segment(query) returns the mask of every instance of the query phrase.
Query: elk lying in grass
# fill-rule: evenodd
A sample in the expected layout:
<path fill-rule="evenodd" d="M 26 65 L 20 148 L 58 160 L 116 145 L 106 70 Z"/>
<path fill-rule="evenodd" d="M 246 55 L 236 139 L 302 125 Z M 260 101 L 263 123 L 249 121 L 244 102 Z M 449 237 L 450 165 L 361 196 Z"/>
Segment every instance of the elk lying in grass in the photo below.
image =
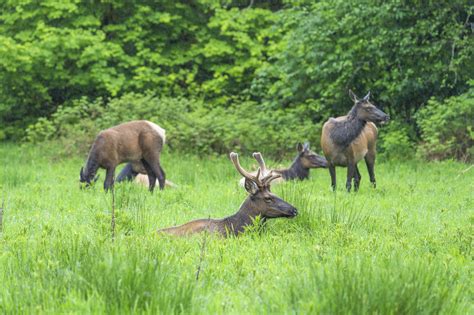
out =
<path fill-rule="evenodd" d="M 328 166 L 331 178 L 331 184 L 334 191 L 336 188 L 336 175 L 335 166 L 342 166 L 347 167 L 347 174 L 346 189 L 350 192 L 352 179 L 354 179 L 354 190 L 357 191 L 360 185 L 361 177 L 357 164 L 363 157 L 365 159 L 371 183 L 376 186 L 374 167 L 376 152 L 376 143 L 378 132 L 377 128 L 374 123 L 382 122 L 383 123 L 389 121 L 389 116 L 369 102 L 370 92 L 363 98 L 359 99 L 352 91 L 348 91 L 354 103 L 354 105 L 347 115 L 335 118 L 331 118 L 324 124 L 321 137 L 321 146 L 328 162 Z"/>
<path fill-rule="evenodd" d="M 309 143 L 307 142 L 304 145 L 298 142 L 297 149 L 298 153 L 294 160 L 289 168 L 283 169 L 276 169 L 272 171 L 277 174 L 281 174 L 281 177 L 277 180 L 273 182 L 276 183 L 283 181 L 298 179 L 299 180 L 304 180 L 309 178 L 310 168 L 327 168 L 327 162 L 325 158 L 321 156 L 310 150 Z M 241 178 L 240 183 L 244 187 L 245 178 Z"/>
<path fill-rule="evenodd" d="M 148 187 L 149 185 L 149 179 L 146 172 L 146 169 L 144 168 L 142 163 L 127 163 L 126 165 L 119 174 L 116 179 L 116 182 L 129 181 L 133 181 L 138 184 Z M 177 185 L 172 182 L 168 180 L 165 180 L 165 186 L 172 188 L 177 188 Z"/>
<path fill-rule="evenodd" d="M 280 177 L 280 174 L 276 174 L 271 171 L 267 171 L 264 161 L 260 153 L 254 153 L 254 156 L 257 160 L 260 166 L 255 175 L 243 169 L 240 164 L 236 153 L 232 152 L 230 155 L 232 162 L 237 170 L 245 179 L 245 188 L 249 195 L 234 215 L 221 219 L 203 219 L 195 220 L 179 226 L 158 230 L 158 233 L 166 233 L 174 235 L 183 236 L 206 231 L 219 234 L 225 237 L 229 235 L 237 235 L 244 232 L 246 226 L 251 225 L 256 217 L 260 216 L 263 221 L 273 218 L 283 217 L 287 217 L 291 218 L 297 215 L 297 209 L 274 194 L 270 192 L 270 185 L 272 181 Z"/>
<path fill-rule="evenodd" d="M 160 165 L 160 154 L 165 141 L 165 130 L 153 123 L 148 121 L 143 120 L 141 121 L 133 121 L 126 123 L 101 131 L 96 138 L 89 153 L 85 168 L 81 168 L 80 175 L 80 182 L 89 186 L 91 182 L 97 180 L 94 177 L 99 167 L 106 169 L 106 178 L 104 182 L 104 187 L 106 191 L 113 186 L 115 169 L 120 163 L 129 162 L 139 165 L 145 169 L 148 175 L 150 184 L 148 190 L 153 191 L 157 178 L 159 183 L 160 189 L 163 189 L 165 184 L 165 174 Z"/>

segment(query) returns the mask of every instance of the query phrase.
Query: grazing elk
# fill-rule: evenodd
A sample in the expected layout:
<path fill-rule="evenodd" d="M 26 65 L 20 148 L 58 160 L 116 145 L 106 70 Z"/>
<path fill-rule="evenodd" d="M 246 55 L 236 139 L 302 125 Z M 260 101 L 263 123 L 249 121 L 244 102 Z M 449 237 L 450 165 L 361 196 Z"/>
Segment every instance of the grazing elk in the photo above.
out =
<path fill-rule="evenodd" d="M 263 221 L 273 218 L 283 217 L 287 217 L 291 218 L 297 215 L 297 209 L 274 194 L 270 190 L 270 185 L 273 180 L 278 178 L 282 175 L 267 170 L 260 152 L 252 154 L 257 160 L 260 166 L 255 175 L 243 169 L 240 164 L 236 153 L 232 152 L 230 155 L 232 162 L 237 170 L 245 179 L 245 188 L 249 194 L 236 213 L 228 217 L 221 219 L 203 219 L 195 220 L 179 226 L 158 230 L 158 233 L 166 233 L 174 235 L 183 236 L 206 231 L 219 234 L 225 237 L 232 235 L 238 235 L 244 231 L 246 226 L 251 225 L 256 217 L 260 216 Z"/>
<path fill-rule="evenodd" d="M 124 123 L 108 129 L 101 131 L 96 138 L 89 153 L 85 168 L 81 168 L 80 175 L 80 182 L 89 186 L 91 181 L 95 181 L 94 177 L 99 167 L 106 169 L 106 178 L 104 182 L 104 187 L 106 191 L 113 186 L 115 168 L 120 164 L 124 162 L 129 162 L 145 169 L 149 178 L 149 190 L 153 191 L 157 178 L 159 183 L 160 189 L 163 189 L 165 184 L 165 174 L 160 165 L 160 154 L 165 141 L 165 130 L 151 122 L 142 120 Z"/>
<path fill-rule="evenodd" d="M 137 163 L 133 164 L 128 162 L 125 167 L 121 171 L 117 177 L 115 182 L 129 181 L 133 181 L 138 184 L 148 187 L 149 185 L 149 181 L 146 170 L 141 163 Z M 172 182 L 166 179 L 165 184 L 166 187 L 177 188 L 178 186 Z"/>
<path fill-rule="evenodd" d="M 325 158 L 321 156 L 310 150 L 309 143 L 307 142 L 304 144 L 298 143 L 296 148 L 298 153 L 294 160 L 289 168 L 283 169 L 276 169 L 272 171 L 277 174 L 281 174 L 281 178 L 273 182 L 275 183 L 296 179 L 300 180 L 304 180 L 309 178 L 310 168 L 327 168 L 327 162 Z M 240 181 L 241 186 L 244 186 L 245 178 L 242 178 Z"/>
<path fill-rule="evenodd" d="M 376 152 L 376 143 L 378 132 L 377 128 L 374 123 L 383 123 L 388 122 L 389 116 L 372 104 L 369 100 L 370 91 L 364 98 L 360 99 L 349 89 L 349 94 L 354 102 L 354 105 L 347 115 L 335 118 L 331 118 L 324 124 L 321 137 L 321 146 L 328 162 L 328 166 L 331 178 L 331 184 L 334 191 L 336 188 L 336 175 L 335 166 L 342 166 L 347 167 L 347 175 L 346 188 L 349 193 L 352 179 L 354 179 L 354 190 L 357 191 L 360 185 L 361 177 L 357 164 L 363 157 L 365 159 L 371 183 L 376 186 L 374 167 Z"/>

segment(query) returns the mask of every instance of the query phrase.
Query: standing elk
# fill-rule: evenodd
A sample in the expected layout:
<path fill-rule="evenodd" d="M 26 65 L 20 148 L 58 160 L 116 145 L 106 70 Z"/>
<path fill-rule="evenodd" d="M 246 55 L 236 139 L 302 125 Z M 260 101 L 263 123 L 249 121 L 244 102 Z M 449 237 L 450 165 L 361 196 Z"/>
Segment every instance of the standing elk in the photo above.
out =
<path fill-rule="evenodd" d="M 104 182 L 104 190 L 109 190 L 114 185 L 114 176 L 115 168 L 120 164 L 126 162 L 130 162 L 134 165 L 138 165 L 146 170 L 149 180 L 149 190 L 153 191 L 157 178 L 159 183 L 160 189 L 163 189 L 165 184 L 165 173 L 160 165 L 160 154 L 165 142 L 165 130 L 153 123 L 145 120 L 124 123 L 102 131 L 98 135 L 95 140 L 89 153 L 85 168 L 81 168 L 80 175 L 80 183 L 86 183 L 86 187 L 98 178 L 93 179 L 99 167 L 106 169 L 106 178 Z"/>
<path fill-rule="evenodd" d="M 267 170 L 263 159 L 260 153 L 254 153 L 253 156 L 258 162 L 260 167 L 255 175 L 243 169 L 239 162 L 237 153 L 231 152 L 230 157 L 233 164 L 237 170 L 245 179 L 245 188 L 249 194 L 236 213 L 228 217 L 221 219 L 198 219 L 182 225 L 158 230 L 158 233 L 166 233 L 179 236 L 189 235 L 205 231 L 213 233 L 218 233 L 225 237 L 232 235 L 236 236 L 244 232 L 246 226 L 251 225 L 256 217 L 260 216 L 263 222 L 270 218 L 286 217 L 291 218 L 297 216 L 297 209 L 274 194 L 270 190 L 270 185 L 272 181 L 280 177 L 281 175 Z"/>
<path fill-rule="evenodd" d="M 335 166 L 340 166 L 347 167 L 347 173 L 346 190 L 350 192 L 352 179 L 354 179 L 354 190 L 357 191 L 360 185 L 361 177 L 357 164 L 364 157 L 368 170 L 370 180 L 374 187 L 376 186 L 374 167 L 376 152 L 376 143 L 378 132 L 377 128 L 374 123 L 383 123 L 388 122 L 389 116 L 379 109 L 369 101 L 370 91 L 364 98 L 360 99 L 349 89 L 349 94 L 354 103 L 352 108 L 347 115 L 335 118 L 330 118 L 323 126 L 321 138 L 321 146 L 328 162 L 328 166 L 331 178 L 331 184 L 334 191 L 336 188 L 336 173 Z"/>
<path fill-rule="evenodd" d="M 295 180 L 304 180 L 309 178 L 310 169 L 315 168 L 327 168 L 327 162 L 325 158 L 317 154 L 310 149 L 308 141 L 304 144 L 298 143 L 296 148 L 298 153 L 294 160 L 289 168 L 283 169 L 276 169 L 272 171 L 277 174 L 281 174 L 281 178 L 280 178 L 273 183 L 278 183 L 282 181 Z M 241 186 L 244 186 L 245 178 L 242 178 L 240 181 Z"/>

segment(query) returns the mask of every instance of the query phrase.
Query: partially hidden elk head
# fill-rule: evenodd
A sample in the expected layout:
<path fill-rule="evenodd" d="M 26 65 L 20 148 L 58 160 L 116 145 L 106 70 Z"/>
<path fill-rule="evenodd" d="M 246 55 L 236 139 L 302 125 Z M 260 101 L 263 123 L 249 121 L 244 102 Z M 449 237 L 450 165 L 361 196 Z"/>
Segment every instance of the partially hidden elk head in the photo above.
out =
<path fill-rule="evenodd" d="M 360 99 L 349 89 L 349 94 L 351 98 L 354 102 L 354 105 L 352 111 L 354 111 L 356 116 L 360 119 L 366 121 L 376 123 L 385 123 L 389 121 L 390 117 L 385 113 L 370 102 L 369 97 L 370 99 L 370 90 L 364 98 Z"/>
<path fill-rule="evenodd" d="M 94 177 L 93 173 L 92 176 L 89 176 L 85 174 L 83 167 L 82 167 L 80 171 L 80 183 L 82 184 L 86 183 L 85 184 L 84 186 L 87 188 L 94 184 L 98 179 L 99 177 L 99 175 L 98 175 Z M 83 187 L 82 185 L 81 188 Z"/>
<path fill-rule="evenodd" d="M 327 160 L 310 149 L 309 144 L 307 141 L 304 145 L 300 143 L 297 144 L 298 157 L 305 168 L 327 168 Z"/>
<path fill-rule="evenodd" d="M 297 216 L 297 209 L 293 206 L 277 196 L 270 191 L 271 182 L 281 176 L 281 174 L 277 174 L 272 171 L 267 169 L 261 153 L 254 153 L 253 156 L 257 161 L 260 166 L 255 175 L 243 169 L 239 162 L 238 155 L 237 153 L 231 152 L 230 157 L 236 169 L 245 179 L 245 183 L 244 187 L 250 195 L 245 202 L 249 202 L 249 208 L 254 212 L 253 215 L 259 215 L 263 218 L 270 218 L 287 217 L 291 218 Z"/>

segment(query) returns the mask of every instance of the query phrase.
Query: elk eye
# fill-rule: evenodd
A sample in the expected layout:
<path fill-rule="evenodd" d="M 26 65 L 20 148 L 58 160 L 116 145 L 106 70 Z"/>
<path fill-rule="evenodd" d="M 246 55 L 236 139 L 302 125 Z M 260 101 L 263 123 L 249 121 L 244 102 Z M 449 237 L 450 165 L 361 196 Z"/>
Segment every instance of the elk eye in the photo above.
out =
<path fill-rule="evenodd" d="M 264 199 L 266 203 L 271 203 L 273 201 L 271 197 L 265 197 Z"/>

